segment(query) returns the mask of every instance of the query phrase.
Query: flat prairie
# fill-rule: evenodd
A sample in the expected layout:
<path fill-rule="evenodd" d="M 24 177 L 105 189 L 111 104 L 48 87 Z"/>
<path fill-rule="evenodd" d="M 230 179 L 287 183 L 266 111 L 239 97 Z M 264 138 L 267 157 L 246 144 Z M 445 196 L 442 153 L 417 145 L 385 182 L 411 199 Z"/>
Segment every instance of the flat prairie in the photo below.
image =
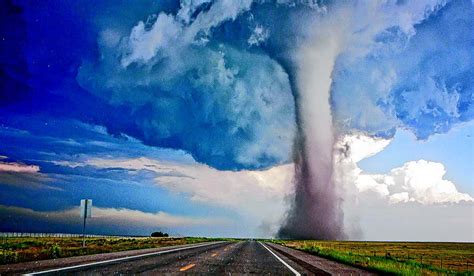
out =
<path fill-rule="evenodd" d="M 474 272 L 474 243 L 436 242 L 369 242 L 347 241 L 326 241 L 304 240 L 272 240 L 272 242 L 318 255 L 341 262 L 377 272 L 401 274 L 425 274 L 429 275 L 442 274 L 461 274 L 472 275 Z"/>
<path fill-rule="evenodd" d="M 211 241 L 213 239 L 203 238 L 150 238 L 146 237 L 140 238 L 119 238 L 87 238 L 85 248 L 82 247 L 82 238 L 48 237 L 4 237 L 0 239 L 0 264 L 7 264 L 31 261 L 60 258 L 121 251 L 162 247 L 167 246 L 181 245 L 207 241 Z"/>

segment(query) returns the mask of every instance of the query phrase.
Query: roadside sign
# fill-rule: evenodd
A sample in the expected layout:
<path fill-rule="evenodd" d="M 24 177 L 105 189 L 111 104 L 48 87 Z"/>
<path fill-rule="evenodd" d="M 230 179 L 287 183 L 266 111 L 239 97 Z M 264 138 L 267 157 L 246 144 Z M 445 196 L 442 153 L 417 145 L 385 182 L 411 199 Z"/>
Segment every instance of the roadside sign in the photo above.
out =
<path fill-rule="evenodd" d="M 90 199 L 82 199 L 80 203 L 80 208 L 81 212 L 80 214 L 81 218 L 91 218 L 92 212 L 91 213 L 92 207 L 92 200 Z"/>

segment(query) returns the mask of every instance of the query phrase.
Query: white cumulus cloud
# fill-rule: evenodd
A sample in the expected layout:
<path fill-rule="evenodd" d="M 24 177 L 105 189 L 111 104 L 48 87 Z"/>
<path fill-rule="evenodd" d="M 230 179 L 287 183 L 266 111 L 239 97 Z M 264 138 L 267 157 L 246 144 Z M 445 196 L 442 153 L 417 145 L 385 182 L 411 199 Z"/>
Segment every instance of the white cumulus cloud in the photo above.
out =
<path fill-rule="evenodd" d="M 354 184 L 359 193 L 372 192 L 384 199 L 393 204 L 405 202 L 415 202 L 423 204 L 429 204 L 458 203 L 462 201 L 474 201 L 474 199 L 468 194 L 459 192 L 453 182 L 445 179 L 446 169 L 442 163 L 424 160 L 411 161 L 407 162 L 400 167 L 394 168 L 385 174 L 372 174 L 364 172 L 357 166 L 357 162 L 361 160 L 374 155 L 382 150 L 390 143 L 389 139 L 374 138 L 362 135 L 349 135 L 342 138 L 338 143 L 339 154 L 337 163 L 339 172 L 337 175 L 339 183 L 348 182 Z"/>
<path fill-rule="evenodd" d="M 396 188 L 400 187 L 402 191 L 408 193 L 408 201 L 415 201 L 424 204 L 459 202 L 462 201 L 473 201 L 474 199 L 469 195 L 465 193 L 459 193 L 454 183 L 448 180 L 444 179 L 446 172 L 444 165 L 440 163 L 422 160 L 406 162 L 402 167 L 393 169 L 389 174 Z"/>

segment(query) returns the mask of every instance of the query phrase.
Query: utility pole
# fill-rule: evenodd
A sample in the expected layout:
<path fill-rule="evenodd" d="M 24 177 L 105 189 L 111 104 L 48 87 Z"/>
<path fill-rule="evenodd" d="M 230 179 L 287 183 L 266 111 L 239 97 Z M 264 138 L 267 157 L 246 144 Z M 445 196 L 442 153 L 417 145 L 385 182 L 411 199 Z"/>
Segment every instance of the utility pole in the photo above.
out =
<path fill-rule="evenodd" d="M 81 216 L 83 219 L 83 240 L 82 247 L 85 247 L 86 231 L 86 219 L 91 217 L 92 201 L 91 199 L 82 199 L 81 202 L 80 207 L 81 205 Z"/>

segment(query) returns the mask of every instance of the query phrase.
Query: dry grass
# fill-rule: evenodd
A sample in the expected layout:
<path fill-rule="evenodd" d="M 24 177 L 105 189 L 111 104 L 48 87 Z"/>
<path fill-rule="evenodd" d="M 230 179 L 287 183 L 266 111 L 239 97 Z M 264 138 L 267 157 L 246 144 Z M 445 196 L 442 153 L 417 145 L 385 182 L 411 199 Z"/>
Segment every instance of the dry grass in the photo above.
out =
<path fill-rule="evenodd" d="M 441 273 L 454 274 L 458 273 L 467 274 L 474 274 L 474 243 L 446 243 L 424 242 L 384 242 L 316 241 L 306 240 L 308 241 L 273 241 L 287 246 L 342 261 L 350 264 L 383 272 L 390 272 L 404 274 L 437 274 Z"/>
<path fill-rule="evenodd" d="M 10 237 L 8 238 L 1 238 L 0 243 L 0 264 L 5 264 L 65 257 L 79 256 L 93 254 L 114 252 L 137 249 L 153 248 L 167 246 L 189 244 L 211 240 L 204 238 L 88 238 L 86 248 L 82 248 L 82 238 L 76 238 L 30 237 Z"/>

